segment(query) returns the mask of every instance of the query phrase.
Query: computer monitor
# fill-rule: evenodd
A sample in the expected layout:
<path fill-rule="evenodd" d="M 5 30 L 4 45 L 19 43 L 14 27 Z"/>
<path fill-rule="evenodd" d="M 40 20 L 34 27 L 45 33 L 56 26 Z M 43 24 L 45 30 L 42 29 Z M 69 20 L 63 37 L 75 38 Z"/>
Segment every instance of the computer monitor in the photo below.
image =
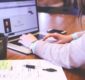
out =
<path fill-rule="evenodd" d="M 37 14 L 38 16 L 36 6 L 36 0 L 0 0 L 0 32 L 6 34 L 4 35 L 8 35 L 8 37 L 11 37 L 19 35 L 30 32 L 37 31 L 39 30 L 38 23 L 38 18 Z"/>

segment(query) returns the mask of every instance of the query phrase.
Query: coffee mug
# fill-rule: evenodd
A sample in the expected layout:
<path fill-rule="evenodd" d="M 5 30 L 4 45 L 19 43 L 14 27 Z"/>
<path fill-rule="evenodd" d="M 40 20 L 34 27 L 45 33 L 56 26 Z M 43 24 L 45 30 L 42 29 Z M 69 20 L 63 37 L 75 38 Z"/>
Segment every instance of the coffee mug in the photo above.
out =
<path fill-rule="evenodd" d="M 6 36 L 2 33 L 0 33 L 0 60 L 8 58 L 7 57 L 7 36 Z"/>

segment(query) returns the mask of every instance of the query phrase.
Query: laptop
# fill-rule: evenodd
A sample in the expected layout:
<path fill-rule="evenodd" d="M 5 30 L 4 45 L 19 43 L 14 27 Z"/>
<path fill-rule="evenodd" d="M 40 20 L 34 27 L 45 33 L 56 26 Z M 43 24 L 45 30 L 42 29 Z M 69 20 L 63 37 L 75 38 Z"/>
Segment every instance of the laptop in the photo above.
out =
<path fill-rule="evenodd" d="M 22 34 L 33 33 L 33 34 L 37 34 L 39 31 L 38 16 L 36 5 L 36 0 L 0 0 L 0 33 L 3 33 L 8 36 L 8 43 L 7 47 L 13 50 L 18 51 L 24 54 L 28 54 L 32 53 L 31 50 L 23 46 L 19 43 L 17 43 L 17 41 Z"/>

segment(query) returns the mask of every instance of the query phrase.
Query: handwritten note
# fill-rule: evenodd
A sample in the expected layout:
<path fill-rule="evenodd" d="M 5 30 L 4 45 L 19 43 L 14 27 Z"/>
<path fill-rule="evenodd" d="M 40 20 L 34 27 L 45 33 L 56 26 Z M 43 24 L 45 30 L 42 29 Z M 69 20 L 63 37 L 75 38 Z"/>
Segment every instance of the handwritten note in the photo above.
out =
<path fill-rule="evenodd" d="M 0 60 L 0 70 L 9 70 L 11 67 L 11 61 L 5 60 Z"/>

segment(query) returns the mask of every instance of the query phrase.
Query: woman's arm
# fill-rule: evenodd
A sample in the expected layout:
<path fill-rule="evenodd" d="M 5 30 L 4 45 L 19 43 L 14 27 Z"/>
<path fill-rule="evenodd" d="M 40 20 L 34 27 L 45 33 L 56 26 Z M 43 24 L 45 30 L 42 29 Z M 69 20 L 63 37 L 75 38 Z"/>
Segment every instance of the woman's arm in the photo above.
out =
<path fill-rule="evenodd" d="M 85 35 L 85 31 L 79 31 L 81 32 L 76 32 L 72 34 L 71 35 L 73 39 L 75 39 L 80 38 L 84 33 Z"/>
<path fill-rule="evenodd" d="M 57 33 L 50 33 L 45 36 L 43 40 L 45 41 L 47 39 L 51 37 L 55 38 L 57 41 L 57 43 L 62 44 L 71 42 L 71 41 L 76 39 L 82 36 L 85 32 L 85 31 L 80 31 L 82 32 L 76 32 L 72 34 L 68 35 L 64 35 Z"/>
<path fill-rule="evenodd" d="M 65 68 L 74 68 L 83 67 L 85 64 L 85 46 L 84 48 L 85 44 L 85 35 L 83 35 L 83 36 L 77 39 L 72 41 L 72 42 L 64 44 L 54 44 L 56 43 L 52 44 L 54 43 L 49 43 L 42 41 L 37 41 L 35 46 L 34 53 L 35 54 L 42 58 L 51 62 L 56 65 L 59 65 Z"/>

